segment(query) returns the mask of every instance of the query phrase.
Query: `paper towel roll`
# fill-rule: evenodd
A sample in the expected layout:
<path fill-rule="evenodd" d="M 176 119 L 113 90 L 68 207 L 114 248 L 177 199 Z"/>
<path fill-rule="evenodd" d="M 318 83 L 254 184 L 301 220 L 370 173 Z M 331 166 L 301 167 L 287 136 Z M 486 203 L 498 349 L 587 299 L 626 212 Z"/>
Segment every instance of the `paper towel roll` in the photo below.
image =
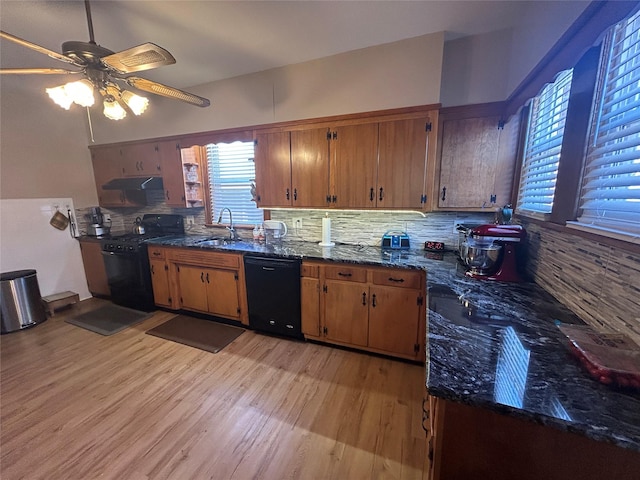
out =
<path fill-rule="evenodd" d="M 325 246 L 332 246 L 336 244 L 331 241 L 331 219 L 327 216 L 322 219 L 322 240 L 318 245 Z"/>

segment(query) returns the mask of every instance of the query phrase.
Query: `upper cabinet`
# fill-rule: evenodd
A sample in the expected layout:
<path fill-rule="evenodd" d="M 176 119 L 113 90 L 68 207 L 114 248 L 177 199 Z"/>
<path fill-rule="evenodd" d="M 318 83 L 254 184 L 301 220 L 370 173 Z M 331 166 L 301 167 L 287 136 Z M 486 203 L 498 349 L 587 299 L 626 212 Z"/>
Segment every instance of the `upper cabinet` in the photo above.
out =
<path fill-rule="evenodd" d="M 377 175 L 377 184 L 374 194 L 377 207 L 391 209 L 403 208 L 423 210 L 427 210 L 427 199 L 431 195 L 430 186 L 430 179 L 433 175 L 431 167 L 435 159 L 436 144 L 437 112 L 433 111 L 429 115 L 420 118 L 383 122 L 379 123 L 379 155 Z"/>
<path fill-rule="evenodd" d="M 325 124 L 304 126 L 286 131 L 258 132 L 255 137 L 256 186 L 258 207 L 277 207 L 383 209 L 408 209 L 429 210 L 427 199 L 431 192 L 436 148 L 437 110 L 417 114 L 399 115 L 385 121 L 371 121 L 377 118 L 338 122 L 333 126 Z"/>
<path fill-rule="evenodd" d="M 203 147 L 195 146 L 188 148 L 181 148 L 179 143 L 175 141 L 166 141 L 157 143 L 161 164 L 165 202 L 168 206 L 180 208 L 200 207 L 204 206 L 205 188 L 204 180 L 205 176 L 203 154 Z"/>
<path fill-rule="evenodd" d="M 103 186 L 111 180 L 122 177 L 122 152 L 119 146 L 93 148 L 91 152 L 94 176 L 100 206 L 105 207 L 141 206 L 146 204 L 146 197 L 144 192 L 127 192 L 120 190 L 114 190 L 104 189 Z"/>
<path fill-rule="evenodd" d="M 440 135 L 436 193 L 433 207 L 442 210 L 480 210 L 499 207 L 512 202 L 511 191 L 518 144 L 517 137 L 519 126 L 518 117 L 514 116 L 510 122 L 505 123 L 501 115 L 501 104 L 488 104 L 448 109 L 441 112 L 439 131 Z"/>
<path fill-rule="evenodd" d="M 122 176 L 129 177 L 162 176 L 162 171 L 160 158 L 157 142 L 139 143 L 121 146 L 121 172 Z"/>

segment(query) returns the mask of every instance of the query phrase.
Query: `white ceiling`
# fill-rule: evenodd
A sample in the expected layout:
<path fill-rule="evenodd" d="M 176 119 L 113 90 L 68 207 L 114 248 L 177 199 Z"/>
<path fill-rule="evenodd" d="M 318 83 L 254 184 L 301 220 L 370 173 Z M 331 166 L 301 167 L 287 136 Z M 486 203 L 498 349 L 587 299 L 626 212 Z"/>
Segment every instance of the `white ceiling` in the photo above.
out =
<path fill-rule="evenodd" d="M 503 1 L 388 1 L 157 1 L 93 0 L 91 6 L 95 38 L 98 44 L 115 52 L 146 42 L 153 42 L 170 51 L 177 60 L 176 64 L 145 72 L 141 76 L 179 88 L 183 88 L 285 65 L 307 61 L 352 50 L 445 30 L 448 39 L 510 28 L 522 22 L 529 8 L 542 8 L 549 2 Z M 63 42 L 70 40 L 88 41 L 89 37 L 83 1 L 23 0 L 1 0 L 0 5 L 0 26 L 2 30 L 58 52 Z M 65 67 L 62 63 L 5 40 L 0 40 L 0 63 L 2 67 Z M 16 79 L 3 76 L 3 82 L 6 87 Z"/>

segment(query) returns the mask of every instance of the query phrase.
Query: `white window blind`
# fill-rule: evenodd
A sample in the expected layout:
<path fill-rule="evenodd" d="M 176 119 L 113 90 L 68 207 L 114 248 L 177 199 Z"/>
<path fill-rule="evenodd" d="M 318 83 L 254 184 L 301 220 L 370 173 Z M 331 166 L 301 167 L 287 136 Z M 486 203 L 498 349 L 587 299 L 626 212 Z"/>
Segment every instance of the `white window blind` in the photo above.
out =
<path fill-rule="evenodd" d="M 570 93 L 573 69 L 562 72 L 556 76 L 554 83 L 546 85 L 540 94 L 534 98 L 531 104 L 520 184 L 518 196 L 517 209 L 520 213 L 534 212 L 540 214 L 549 214 L 552 210 L 566 117 Z"/>
<path fill-rule="evenodd" d="M 587 155 L 583 176 L 578 223 L 603 229 L 632 234 L 640 234 L 640 18 L 640 12 L 613 28 L 605 43 L 600 75 L 594 107 Z"/>
<path fill-rule="evenodd" d="M 255 178 L 254 149 L 254 142 L 234 142 L 229 144 L 221 143 L 207 145 L 207 155 L 209 178 L 211 210 L 212 214 L 212 223 L 216 223 L 223 208 L 228 208 L 232 211 L 234 224 L 241 225 L 263 224 L 263 213 L 252 200 L 251 183 Z M 224 212 L 223 223 L 229 223 L 228 213 Z"/>

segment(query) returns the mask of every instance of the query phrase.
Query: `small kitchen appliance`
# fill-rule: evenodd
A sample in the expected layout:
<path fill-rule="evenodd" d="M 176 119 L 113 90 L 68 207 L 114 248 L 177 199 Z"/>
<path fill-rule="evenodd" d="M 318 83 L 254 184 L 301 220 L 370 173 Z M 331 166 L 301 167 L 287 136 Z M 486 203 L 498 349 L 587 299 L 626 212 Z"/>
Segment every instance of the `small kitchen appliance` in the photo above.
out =
<path fill-rule="evenodd" d="M 518 269 L 522 263 L 523 244 L 526 237 L 526 230 L 520 225 L 503 225 L 487 224 L 478 226 L 470 230 L 465 241 L 460 245 L 460 256 L 464 264 L 468 267 L 467 276 L 480 279 L 510 282 L 517 282 L 524 281 Z"/>
<path fill-rule="evenodd" d="M 108 220 L 108 225 L 105 225 L 104 217 L 101 211 L 100 207 L 91 207 L 90 213 L 86 215 L 89 222 L 87 225 L 87 235 L 97 237 L 102 237 L 110 234 L 111 222 L 112 221 Z"/>
<path fill-rule="evenodd" d="M 401 249 L 410 249 L 410 243 L 408 234 L 406 232 L 388 231 L 382 236 L 382 240 L 381 244 L 382 248 Z"/>

